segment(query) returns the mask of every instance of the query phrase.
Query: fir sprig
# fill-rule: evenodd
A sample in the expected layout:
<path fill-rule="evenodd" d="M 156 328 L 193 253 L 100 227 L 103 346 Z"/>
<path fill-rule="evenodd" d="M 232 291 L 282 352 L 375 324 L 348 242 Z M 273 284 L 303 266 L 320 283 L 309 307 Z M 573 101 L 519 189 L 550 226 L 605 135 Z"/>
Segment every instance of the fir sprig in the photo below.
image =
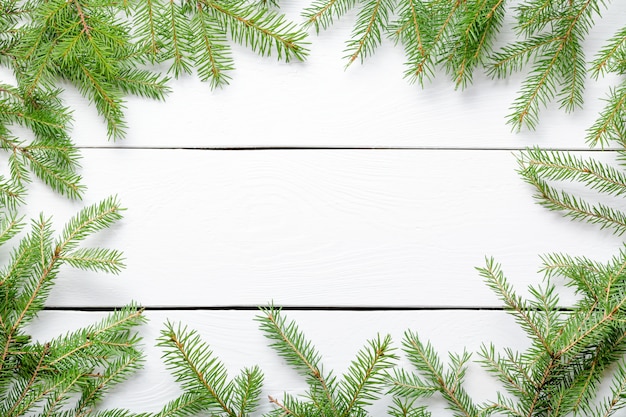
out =
<path fill-rule="evenodd" d="M 209 413 L 214 416 L 244 417 L 250 415 L 258 405 L 260 393 L 263 381 L 263 374 L 258 367 L 244 369 L 237 377 L 229 381 L 226 369 L 223 363 L 217 358 L 195 330 L 189 329 L 181 324 L 167 323 L 161 333 L 158 344 L 165 352 L 163 356 L 165 363 L 181 385 L 184 391 L 182 395 L 168 403 L 156 416 L 161 417 L 179 417 L 193 415 L 199 413 Z"/>
<path fill-rule="evenodd" d="M 393 351 L 390 336 L 380 337 L 370 340 L 364 348 L 360 350 L 348 370 L 339 381 L 332 372 L 324 372 L 321 362 L 321 356 L 311 342 L 307 340 L 295 322 L 286 320 L 279 308 L 271 306 L 262 310 L 262 314 L 257 317 L 262 331 L 271 342 L 270 346 L 307 380 L 309 388 L 304 401 L 292 395 L 285 393 L 282 400 L 272 397 L 271 401 L 277 408 L 268 416 L 313 416 L 344 417 L 369 415 L 366 407 L 380 397 L 385 387 L 386 376 L 397 358 Z"/>
<path fill-rule="evenodd" d="M 60 105 L 56 88 L 61 79 L 69 81 L 92 102 L 106 122 L 109 138 L 123 139 L 127 127 L 124 117 L 125 98 L 130 94 L 160 100 L 170 91 L 166 84 L 168 77 L 147 69 L 145 64 L 169 62 L 170 70 L 176 77 L 196 70 L 201 79 L 210 82 L 213 87 L 227 84 L 234 65 L 230 51 L 229 39 L 247 46 L 262 56 L 274 55 L 283 60 L 304 60 L 307 55 L 306 33 L 279 13 L 260 3 L 234 2 L 217 0 L 175 1 L 153 0 L 146 1 L 76 0 L 30 1 L 0 0 L 0 63 L 10 67 L 18 81 L 18 87 L 0 86 L 0 136 L 3 140 L 2 148 L 19 153 L 24 146 L 21 141 L 10 137 L 7 123 L 19 123 L 29 128 L 48 146 L 59 141 L 58 147 L 68 148 L 69 112 Z M 80 195 L 74 170 L 52 164 L 51 158 L 38 159 L 22 151 L 20 156 L 40 176 L 56 190 L 75 197 Z M 24 181 L 18 175 L 26 172 L 16 163 L 12 181 L 0 181 L 3 200 L 19 201 Z"/>
<path fill-rule="evenodd" d="M 374 52 L 385 36 L 403 45 L 407 59 L 405 75 L 410 81 L 422 84 L 441 69 L 450 75 L 456 87 L 464 88 L 472 82 L 475 71 L 483 69 L 494 78 L 503 78 L 527 68 L 528 74 L 512 105 L 508 121 L 516 131 L 523 127 L 536 128 L 541 110 L 554 100 L 568 113 L 583 106 L 583 92 L 588 74 L 596 78 L 612 72 L 622 75 L 626 72 L 626 28 L 620 28 L 597 53 L 590 64 L 583 49 L 586 37 L 609 3 L 603 0 L 580 0 L 565 2 L 529 0 L 508 9 L 513 9 L 517 17 L 513 28 L 519 39 L 494 51 L 494 42 L 501 30 L 508 4 L 505 0 L 462 1 L 458 0 L 368 0 L 360 2 L 353 0 L 315 0 L 304 11 L 305 26 L 313 26 L 317 32 L 327 28 L 353 8 L 358 8 L 356 23 L 347 44 L 345 60 L 348 66 L 357 59 L 362 61 Z M 588 142 L 606 145 L 610 140 L 623 141 L 626 88 L 623 83 L 610 90 L 604 109 L 588 132 Z"/>
<path fill-rule="evenodd" d="M 407 331 L 403 342 L 404 352 L 418 373 L 397 369 L 390 379 L 392 393 L 395 397 L 390 413 L 395 416 L 414 416 L 429 415 L 423 405 L 418 405 L 421 399 L 439 393 L 455 416 L 475 417 L 495 414 L 515 417 L 545 415 L 556 417 L 575 414 L 596 416 L 607 415 L 624 405 L 625 388 L 622 353 L 626 347 L 625 307 L 626 299 L 626 256 L 624 252 L 606 264 L 560 255 L 551 255 L 545 258 L 544 267 L 546 282 L 542 288 L 530 288 L 531 299 L 526 300 L 516 295 L 496 263 L 489 259 L 485 268 L 480 268 L 479 272 L 504 303 L 506 309 L 527 334 L 532 344 L 525 351 L 517 352 L 507 347 L 500 354 L 492 343 L 483 345 L 479 352 L 479 362 L 501 383 L 506 394 L 498 392 L 493 400 L 476 405 L 463 388 L 465 366 L 471 357 L 465 352 L 460 355 L 450 354 L 447 372 L 442 361 L 430 343 L 422 341 L 414 331 Z M 560 310 L 553 280 L 564 278 L 583 296 L 571 310 Z M 617 370 L 612 376 L 612 394 L 608 399 L 597 401 L 598 388 L 608 369 L 617 365 Z"/>
<path fill-rule="evenodd" d="M 465 351 L 460 355 L 450 354 L 450 369 L 446 371 L 433 346 L 429 343 L 423 344 L 416 332 L 406 331 L 403 343 L 403 350 L 409 360 L 421 373 L 424 379 L 416 375 L 412 375 L 402 370 L 396 370 L 390 381 L 392 387 L 389 393 L 396 396 L 394 405 L 390 410 L 391 416 L 425 415 L 426 410 L 423 406 L 415 407 L 414 402 L 418 399 L 431 396 L 436 392 L 440 393 L 446 401 L 455 416 L 463 416 L 467 417 L 478 416 L 479 410 L 462 386 L 466 371 L 471 355 Z"/>
<path fill-rule="evenodd" d="M 456 86 L 464 87 L 472 81 L 474 71 L 484 65 L 488 57 L 493 51 L 493 42 L 501 27 L 505 9 L 505 0 L 490 0 L 471 2 L 465 2 L 453 0 L 425 2 L 410 0 L 401 0 L 399 7 L 398 19 L 389 27 L 393 38 L 403 44 L 408 58 L 406 76 L 412 81 L 416 81 L 422 84 L 424 80 L 433 76 L 438 65 L 442 65 L 445 70 L 452 78 Z"/>
<path fill-rule="evenodd" d="M 305 33 L 293 23 L 286 20 L 285 16 L 259 3 L 253 3 L 207 0 L 185 1 L 180 2 L 157 0 L 143 2 L 135 1 L 132 11 L 139 43 L 151 62 L 171 62 L 170 71 L 177 77 L 196 68 L 200 78 L 215 87 L 227 84 L 234 66 L 228 35 L 236 42 L 247 46 L 262 56 L 276 55 L 280 59 L 288 61 L 293 59 L 304 60 L 308 53 Z"/>
<path fill-rule="evenodd" d="M 138 345 L 140 340 L 134 328 L 144 322 L 141 308 L 133 303 L 110 314 L 98 323 L 70 332 L 46 342 L 32 341 L 25 326 L 43 309 L 48 295 L 58 275 L 60 266 L 65 263 L 79 268 L 117 272 L 123 266 L 121 254 L 113 250 L 78 248 L 77 244 L 86 236 L 111 224 L 121 209 L 115 199 L 107 199 L 101 203 L 84 209 L 66 226 L 66 232 L 55 240 L 50 219 L 43 216 L 33 222 L 30 233 L 23 237 L 13 251 L 9 262 L 0 273 L 0 415 L 7 417 L 32 416 L 86 417 L 91 416 L 111 417 L 132 415 L 122 410 L 95 411 L 103 396 L 110 388 L 123 381 L 142 365 L 143 355 Z M 18 232 L 22 225 L 13 218 L 5 218 L 2 222 L 2 243 Z"/>
<path fill-rule="evenodd" d="M 134 91 L 142 96 L 162 98 L 167 91 L 164 78 L 137 68 L 140 63 L 137 58 L 136 49 L 131 36 L 129 23 L 118 16 L 124 11 L 124 4 L 119 2 L 101 1 L 93 2 L 56 0 L 31 2 L 23 5 L 25 13 L 20 22 L 18 39 L 5 55 L 11 56 L 12 68 L 27 98 L 38 89 L 52 90 L 60 77 L 70 80 L 94 105 L 107 122 L 109 136 L 114 139 L 122 138 L 126 127 L 123 116 L 123 98 L 127 91 Z"/>
<path fill-rule="evenodd" d="M 357 60 L 362 61 L 372 54 L 386 36 L 403 45 L 407 56 L 407 69 L 405 74 L 409 80 L 423 83 L 424 79 L 432 77 L 440 64 L 450 75 L 457 86 L 465 87 L 472 79 L 474 70 L 482 66 L 492 51 L 493 42 L 503 22 L 505 1 L 501 0 L 487 0 L 472 2 L 453 0 L 434 1 L 400 0 L 371 0 L 360 2 L 349 0 L 316 0 L 302 13 L 306 26 L 313 26 L 317 32 L 327 28 L 351 9 L 358 6 L 359 10 L 351 37 L 347 42 L 345 59 L 348 65 Z"/>
<path fill-rule="evenodd" d="M 80 198 L 84 190 L 78 170 L 80 155 L 68 134 L 71 121 L 69 109 L 63 106 L 56 90 L 45 91 L 38 89 L 29 96 L 24 94 L 23 89 L 7 85 L 0 85 L 0 148 L 9 155 L 9 178 L 0 176 L 0 208 L 14 209 L 23 202 L 27 185 L 31 180 L 32 173 L 54 190 L 71 198 Z M 11 132 L 14 125 L 25 127 L 33 133 L 34 138 L 28 143 L 15 137 Z"/>
<path fill-rule="evenodd" d="M 565 3 L 532 0 L 521 4 L 518 8 L 517 19 L 517 31 L 528 38 L 507 46 L 493 56 L 493 65 L 490 73 L 499 78 L 519 68 L 520 64 L 532 61 L 530 73 L 525 80 L 513 105 L 509 121 L 516 130 L 524 126 L 533 128 L 537 125 L 540 108 L 556 98 L 561 108 L 570 111 L 582 106 L 584 85 L 587 71 L 586 60 L 583 50 L 582 43 L 600 12 L 601 0 L 582 0 Z"/>
<path fill-rule="evenodd" d="M 555 187 L 564 182 L 580 183 L 590 189 L 606 195 L 618 197 L 623 196 L 626 191 L 626 176 L 621 169 L 592 159 L 584 159 L 565 152 L 541 150 L 537 148 L 528 149 L 519 155 L 518 159 L 520 167 L 519 172 L 523 179 L 537 190 L 535 197 L 540 204 L 551 210 L 560 211 L 566 216 L 577 220 L 581 220 L 600 225 L 600 227 L 612 229 L 616 234 L 621 235 L 626 231 L 626 215 L 621 210 L 600 202 L 592 202 Z"/>

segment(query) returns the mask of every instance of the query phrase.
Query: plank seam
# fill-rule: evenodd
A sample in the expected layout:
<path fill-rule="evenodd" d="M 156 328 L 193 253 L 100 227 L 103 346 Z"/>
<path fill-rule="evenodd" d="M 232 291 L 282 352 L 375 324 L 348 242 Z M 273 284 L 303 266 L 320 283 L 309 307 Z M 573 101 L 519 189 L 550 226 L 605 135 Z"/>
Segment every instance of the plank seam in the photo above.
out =
<path fill-rule="evenodd" d="M 396 311 L 408 311 L 412 312 L 425 311 L 498 311 L 509 312 L 513 310 L 504 307 L 484 306 L 425 306 L 421 307 L 387 306 L 291 306 L 287 305 L 283 306 L 275 305 L 273 307 L 288 311 L 335 312 L 373 312 Z M 253 311 L 257 311 L 261 308 L 267 306 L 244 306 L 231 305 L 229 306 L 151 306 L 143 307 L 145 311 Z M 62 307 L 45 307 L 43 311 L 91 312 L 111 312 L 124 306 L 101 306 L 97 307 L 81 306 L 66 306 Z M 573 311 L 571 307 L 560 307 L 555 310 L 564 312 Z M 532 311 L 539 311 L 537 308 Z"/>
<path fill-rule="evenodd" d="M 526 150 L 533 145 L 523 147 L 494 147 L 490 148 L 470 147 L 440 147 L 434 146 L 412 147 L 310 147 L 296 146 L 292 147 L 286 146 L 269 146 L 261 147 L 257 146 L 243 147 L 165 147 L 133 146 L 81 146 L 77 149 L 86 150 L 172 150 L 195 151 L 312 151 L 316 150 L 325 151 L 359 150 L 372 151 L 475 151 L 479 152 L 492 151 L 500 152 L 505 151 L 515 152 Z M 594 148 L 542 148 L 541 149 L 546 151 L 601 152 L 619 152 L 619 148 L 592 149 Z"/>

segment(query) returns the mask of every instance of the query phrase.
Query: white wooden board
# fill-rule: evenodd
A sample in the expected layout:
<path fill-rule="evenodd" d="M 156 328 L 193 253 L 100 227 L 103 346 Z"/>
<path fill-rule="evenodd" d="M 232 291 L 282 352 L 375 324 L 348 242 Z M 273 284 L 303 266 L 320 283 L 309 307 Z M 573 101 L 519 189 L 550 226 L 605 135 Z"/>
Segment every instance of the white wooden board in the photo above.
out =
<path fill-rule="evenodd" d="M 115 193 L 128 209 L 121 224 L 91 239 L 90 243 L 123 249 L 129 267 L 118 277 L 64 269 L 48 303 L 69 311 L 46 311 L 32 329 L 42 339 L 95 320 L 101 313 L 85 313 L 74 308 L 120 306 L 133 299 L 146 306 L 172 309 L 147 312 L 151 322 L 143 328 L 147 358 L 145 371 L 110 395 L 105 405 L 153 412 L 179 391 L 160 362 L 154 339 L 166 318 L 181 320 L 198 329 L 232 371 L 258 362 L 267 374 L 264 395 L 303 391 L 305 384 L 268 349 L 248 310 L 190 311 L 179 307 L 254 306 L 270 303 L 299 307 L 385 307 L 448 308 L 419 311 L 289 311 L 324 355 L 326 365 L 342 372 L 364 341 L 378 332 L 390 332 L 398 344 L 406 327 L 418 330 L 435 344 L 440 352 L 477 349 L 485 340 L 522 349 L 527 342 L 510 317 L 501 312 L 458 309 L 501 305 L 482 283 L 473 267 L 484 265 L 484 256 L 494 256 L 519 292 L 539 280 L 540 254 L 558 251 L 605 261 L 622 247 L 623 239 L 589 226 L 571 222 L 534 204 L 531 189 L 515 174 L 516 162 L 511 150 L 537 145 L 561 149 L 586 149 L 585 131 L 593 122 L 609 87 L 618 83 L 614 77 L 587 82 L 584 109 L 566 115 L 552 106 L 542 112 L 538 131 L 515 133 L 503 121 L 525 74 L 495 82 L 478 73 L 472 86 L 457 92 L 442 73 L 423 89 L 402 79 L 404 53 L 387 40 L 367 63 L 344 70 L 343 49 L 355 17 L 352 12 L 330 30 L 311 37 L 311 56 L 306 63 L 281 63 L 258 57 L 242 47 L 235 47 L 236 70 L 231 85 L 216 92 L 190 75 L 171 82 L 173 91 L 165 103 L 128 98 L 128 138 L 108 143 L 104 125 L 93 108 L 70 86 L 63 96 L 75 111 L 74 138 L 82 149 L 84 182 L 90 187 L 83 202 L 68 202 L 37 183 L 32 189 L 26 214 L 34 216 L 42 211 L 55 217 L 57 229 L 78 209 Z M 589 58 L 623 22 L 626 2 L 612 2 L 610 11 L 592 31 L 584 48 Z M 469 389 L 479 399 L 493 398 L 496 384 L 479 369 L 471 369 Z M 304 2 L 284 2 L 284 10 L 296 20 Z M 503 44 L 514 38 L 509 29 L 497 40 Z M 384 415 L 386 404 L 376 404 L 372 415 Z M 436 417 L 452 415 L 436 402 Z M 206 150 L 217 148 L 266 148 L 270 150 Z M 609 162 L 613 154 L 586 153 Z M 561 304 L 570 305 L 573 296 L 565 291 Z M 0 79 L 11 82 L 10 73 L 0 68 Z M 373 148 L 342 150 L 319 150 L 310 148 Z"/>
<path fill-rule="evenodd" d="M 70 203 L 41 188 L 31 193 L 29 209 L 55 214 L 59 230 L 67 217 L 84 205 L 116 193 L 127 209 L 124 221 L 95 241 L 125 251 L 128 267 L 117 279 L 94 273 L 68 271 L 52 293 L 50 306 L 112 306 L 134 299 L 147 306 L 217 306 L 262 305 L 272 300 L 282 305 L 337 306 L 499 306 L 499 302 L 484 286 L 473 267 L 484 265 L 485 256 L 496 257 L 519 290 L 539 281 L 540 254 L 560 251 L 605 260 L 621 249 L 621 239 L 590 225 L 573 223 L 536 205 L 531 197 L 533 190 L 516 175 L 516 158 L 508 151 L 365 150 L 301 151 L 214 151 L 101 149 L 84 151 L 84 180 L 90 186 L 85 202 Z M 592 154 L 610 160 L 613 155 Z"/>

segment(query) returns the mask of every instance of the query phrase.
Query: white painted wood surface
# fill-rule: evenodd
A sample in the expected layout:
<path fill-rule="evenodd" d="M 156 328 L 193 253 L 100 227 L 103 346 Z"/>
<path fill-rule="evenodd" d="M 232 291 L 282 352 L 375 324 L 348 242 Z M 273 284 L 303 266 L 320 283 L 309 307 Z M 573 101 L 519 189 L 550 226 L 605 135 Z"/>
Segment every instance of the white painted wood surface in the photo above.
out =
<path fill-rule="evenodd" d="M 128 210 L 119 226 L 102 234 L 103 244 L 123 249 L 129 267 L 116 279 L 102 274 L 68 271 L 51 296 L 50 306 L 113 306 L 134 299 L 147 306 L 212 306 L 263 305 L 271 300 L 282 305 L 311 306 L 354 306 L 467 307 L 500 305 L 482 283 L 473 267 L 484 265 L 485 256 L 494 256 L 520 290 L 539 280 L 540 254 L 559 251 L 606 260 L 621 247 L 621 239 L 590 225 L 573 223 L 534 204 L 531 189 L 516 175 L 516 158 L 508 151 L 401 150 L 322 150 L 224 151 L 85 149 L 82 171 L 89 186 L 88 203 L 116 193 Z M 30 205 L 56 214 L 58 226 L 84 203 L 69 203 L 44 190 L 33 193 Z M 613 155 L 592 154 L 610 159 Z"/>
<path fill-rule="evenodd" d="M 237 68 L 231 86 L 214 92 L 191 77 L 171 82 L 173 92 L 165 103 L 128 99 L 128 139 L 107 143 L 104 127 L 92 108 L 71 88 L 64 96 L 76 112 L 74 136 L 82 148 L 84 182 L 90 187 L 83 202 L 68 202 L 36 183 L 29 197 L 28 215 L 44 212 L 54 216 L 57 227 L 83 206 L 116 193 L 127 210 L 121 223 L 90 241 L 123 250 L 129 267 L 119 277 L 65 270 L 51 296 L 49 305 L 65 311 L 47 311 L 33 327 L 35 337 L 45 338 L 95 320 L 101 313 L 85 313 L 80 308 L 120 306 L 133 299 L 148 307 L 164 307 L 169 310 L 147 312 L 151 322 L 141 330 L 146 340 L 146 368 L 109 398 L 105 405 L 154 412 L 178 390 L 163 368 L 153 340 L 167 317 L 195 326 L 234 373 L 240 367 L 259 363 L 267 375 L 264 395 L 303 390 L 303 382 L 268 349 L 253 320 L 254 312 L 237 310 L 195 311 L 180 307 L 246 307 L 270 303 L 298 307 L 377 307 L 380 311 L 289 311 L 324 355 L 326 365 L 341 372 L 366 340 L 379 332 L 392 334 L 398 347 L 404 330 L 411 327 L 432 340 L 441 352 L 477 349 L 483 341 L 522 349 L 526 342 L 511 318 L 499 311 L 479 311 L 475 307 L 497 307 L 501 304 L 484 286 L 473 267 L 484 265 L 484 256 L 495 256 L 520 293 L 539 280 L 540 254 L 558 251 L 606 260 L 621 248 L 623 240 L 589 225 L 572 223 L 533 204 L 531 188 L 517 178 L 514 150 L 536 145 L 558 149 L 587 150 L 583 137 L 602 105 L 601 100 L 614 80 L 588 81 L 585 109 L 569 115 L 552 108 L 543 111 L 537 132 L 512 133 L 504 120 L 522 77 L 495 82 L 481 76 L 465 92 L 456 91 L 442 73 L 424 89 L 409 85 L 402 77 L 403 53 L 388 42 L 364 65 L 343 70 L 343 41 L 350 35 L 350 16 L 330 31 L 311 37 L 311 58 L 305 63 L 286 64 L 256 57 L 242 48 L 235 48 Z M 621 22 L 626 3 L 614 4 L 611 11 L 592 33 L 586 49 L 590 56 Z M 492 398 L 495 386 L 478 368 L 470 373 L 472 391 L 480 398 Z M 286 11 L 297 17 L 301 2 L 285 2 Z M 585 154 L 611 161 L 611 153 L 589 152 Z M 415 307 L 416 311 L 390 311 L 387 307 Z M 383 415 L 385 404 L 378 404 L 373 415 Z M 571 303 L 573 297 L 564 290 L 563 305 Z M 439 406 L 438 416 L 450 415 Z M 312 149 L 308 148 L 364 148 L 368 149 Z"/>

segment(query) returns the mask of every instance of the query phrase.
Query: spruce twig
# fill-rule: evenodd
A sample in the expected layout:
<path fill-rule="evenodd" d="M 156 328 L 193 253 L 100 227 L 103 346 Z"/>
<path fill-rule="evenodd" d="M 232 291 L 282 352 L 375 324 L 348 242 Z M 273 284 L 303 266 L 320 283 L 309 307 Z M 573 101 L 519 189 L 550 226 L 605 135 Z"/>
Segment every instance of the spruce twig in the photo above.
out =
<path fill-rule="evenodd" d="M 426 408 L 417 405 L 420 399 L 439 393 L 456 416 L 476 417 L 494 414 L 519 417 L 529 417 L 537 415 L 566 416 L 576 413 L 583 415 L 604 415 L 624 406 L 622 399 L 625 394 L 622 353 L 626 347 L 625 296 L 626 251 L 606 264 L 592 262 L 584 258 L 573 258 L 562 255 L 550 255 L 545 258 L 546 283 L 543 288 L 530 288 L 531 300 L 525 300 L 515 294 L 497 264 L 488 258 L 486 267 L 478 270 L 530 338 L 531 346 L 521 353 L 507 347 L 499 354 L 493 344 L 483 345 L 479 353 L 481 363 L 502 385 L 507 394 L 498 391 L 494 399 L 479 405 L 475 405 L 462 386 L 465 369 L 464 365 L 469 359 L 469 354 L 455 355 L 450 353 L 448 372 L 430 343 L 424 343 L 415 332 L 407 331 L 403 343 L 404 351 L 418 373 L 411 373 L 402 369 L 395 370 L 390 380 L 394 403 L 389 412 L 395 416 L 426 415 Z M 569 312 L 558 309 L 558 299 L 551 279 L 564 278 L 583 296 Z M 604 400 L 597 402 L 598 388 L 608 368 L 617 364 L 619 368 L 612 377 L 612 396 Z"/>
<path fill-rule="evenodd" d="M 258 405 L 264 375 L 258 367 L 244 369 L 237 377 L 229 381 L 225 367 L 202 340 L 197 332 L 179 324 L 167 322 L 161 333 L 158 344 L 165 352 L 163 356 L 165 363 L 181 385 L 184 391 L 182 395 L 166 404 L 157 417 L 171 417 L 186 416 L 201 413 L 209 413 L 213 416 L 244 417 L 250 415 Z"/>
<path fill-rule="evenodd" d="M 115 250 L 82 248 L 77 246 L 85 237 L 109 226 L 119 218 L 120 207 L 116 199 L 111 198 L 80 211 L 66 226 L 60 237 L 54 239 L 50 220 L 42 216 L 33 222 L 30 233 L 23 237 L 13 251 L 9 262 L 0 273 L 0 380 L 0 414 L 7 417 L 34 416 L 72 416 L 129 417 L 134 414 L 121 410 L 96 410 L 104 394 L 113 386 L 123 381 L 141 366 L 143 358 L 135 328 L 145 320 L 140 307 L 132 304 L 110 314 L 98 323 L 70 332 L 47 342 L 33 342 L 27 332 L 26 325 L 33 320 L 42 309 L 59 272 L 60 266 L 66 263 L 82 269 L 103 270 L 116 273 L 123 267 L 121 254 Z M 5 217 L 2 221 L 2 244 L 17 233 L 22 226 L 15 218 Z"/>
<path fill-rule="evenodd" d="M 366 407 L 381 396 L 385 386 L 387 373 L 391 368 L 397 357 L 393 352 L 390 336 L 380 337 L 370 340 L 364 348 L 360 350 L 348 370 L 339 381 L 332 372 L 324 372 L 321 363 L 321 356 L 310 342 L 304 336 L 295 323 L 284 318 L 280 310 L 271 305 L 267 308 L 261 309 L 262 313 L 257 318 L 266 337 L 272 341 L 271 347 L 307 380 L 309 387 L 305 401 L 286 393 L 281 401 L 271 396 L 269 401 L 278 407 L 268 416 L 283 416 L 287 415 L 302 416 L 316 415 L 338 417 L 361 416 L 369 415 Z"/>

